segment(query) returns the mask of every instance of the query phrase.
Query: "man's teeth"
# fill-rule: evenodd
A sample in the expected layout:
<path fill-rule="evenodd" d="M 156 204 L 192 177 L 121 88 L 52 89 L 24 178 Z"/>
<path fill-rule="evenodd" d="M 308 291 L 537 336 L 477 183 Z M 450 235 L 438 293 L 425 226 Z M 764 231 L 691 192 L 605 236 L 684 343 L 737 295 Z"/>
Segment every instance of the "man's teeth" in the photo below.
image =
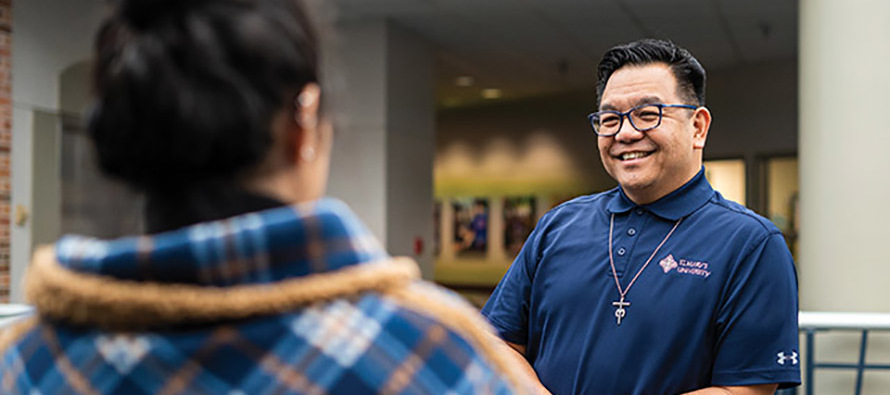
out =
<path fill-rule="evenodd" d="M 643 152 L 629 152 L 631 153 L 626 153 L 621 155 L 621 159 L 624 160 L 628 160 L 640 158 L 647 156 L 647 153 Z"/>

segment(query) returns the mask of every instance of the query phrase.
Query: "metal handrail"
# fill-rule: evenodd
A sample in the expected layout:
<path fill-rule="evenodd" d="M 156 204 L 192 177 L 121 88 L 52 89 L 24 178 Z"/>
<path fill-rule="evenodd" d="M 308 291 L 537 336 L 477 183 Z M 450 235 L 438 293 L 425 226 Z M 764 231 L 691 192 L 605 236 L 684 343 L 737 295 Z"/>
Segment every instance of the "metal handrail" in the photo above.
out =
<path fill-rule="evenodd" d="M 33 308 L 27 305 L 17 304 L 0 304 L 0 331 L 11 325 L 20 319 L 33 313 Z"/>
<path fill-rule="evenodd" d="M 890 365 L 865 363 L 869 331 L 884 330 L 890 330 L 890 314 L 884 313 L 855 313 L 833 312 L 799 312 L 799 327 L 806 337 L 806 344 L 804 380 L 806 384 L 805 395 L 812 395 L 814 391 L 814 369 L 848 369 L 855 370 L 856 376 L 854 394 L 861 395 L 865 369 L 881 370 L 890 369 Z M 852 330 L 861 332 L 860 348 L 857 363 L 815 362 L 815 336 L 817 332 L 825 332 L 831 330 Z M 795 389 L 792 393 L 796 393 Z"/>

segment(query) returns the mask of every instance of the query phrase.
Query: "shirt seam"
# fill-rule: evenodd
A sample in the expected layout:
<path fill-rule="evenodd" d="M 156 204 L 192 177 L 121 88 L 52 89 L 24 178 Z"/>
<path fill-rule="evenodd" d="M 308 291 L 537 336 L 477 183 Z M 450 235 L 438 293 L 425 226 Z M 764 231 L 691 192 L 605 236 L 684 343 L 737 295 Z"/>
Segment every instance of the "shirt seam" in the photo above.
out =
<path fill-rule="evenodd" d="M 766 219 L 760 216 L 755 213 L 745 210 L 740 210 L 733 207 L 732 206 L 715 201 L 716 194 L 712 197 L 705 203 L 710 204 L 727 211 L 745 216 L 749 218 L 759 225 L 761 229 L 769 234 L 776 233 L 782 233 L 776 229 L 771 229 L 767 226 Z"/>
<path fill-rule="evenodd" d="M 797 384 L 801 383 L 800 373 L 799 368 L 793 367 L 780 367 L 776 368 L 729 371 L 717 371 L 713 372 L 711 381 L 712 385 L 748 385 L 772 383 L 779 384 Z M 791 375 L 791 377 L 775 377 L 780 375 Z M 763 377 L 763 375 L 768 375 L 768 377 Z"/>
<path fill-rule="evenodd" d="M 800 370 L 795 366 L 785 367 L 779 366 L 779 367 L 760 369 L 735 370 L 729 371 L 715 371 L 714 374 L 717 375 L 733 374 L 746 373 L 775 372 L 784 371 L 789 371 L 794 372 Z"/>
<path fill-rule="evenodd" d="M 777 229 L 771 229 L 762 221 L 760 217 L 750 212 L 738 210 L 726 205 L 711 200 L 707 203 L 712 204 L 725 210 L 735 213 L 743 215 L 753 220 L 758 224 L 764 233 L 763 235 L 758 238 L 755 242 L 749 243 L 741 256 L 740 262 L 746 261 L 754 250 L 766 242 L 771 237 L 774 235 L 781 235 L 781 231 Z"/>

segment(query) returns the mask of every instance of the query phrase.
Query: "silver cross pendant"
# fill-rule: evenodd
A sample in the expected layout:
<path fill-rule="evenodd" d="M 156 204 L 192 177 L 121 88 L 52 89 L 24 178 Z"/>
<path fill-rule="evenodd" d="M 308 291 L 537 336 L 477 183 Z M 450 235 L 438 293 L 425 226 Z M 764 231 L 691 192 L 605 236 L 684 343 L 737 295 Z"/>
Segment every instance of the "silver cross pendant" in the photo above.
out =
<path fill-rule="evenodd" d="M 614 314 L 617 320 L 617 325 L 621 326 L 620 325 L 621 321 L 626 315 L 626 311 L 625 307 L 630 306 L 630 303 L 624 301 L 623 295 L 620 299 L 620 301 L 612 302 L 612 305 L 616 307 L 615 314 Z"/>

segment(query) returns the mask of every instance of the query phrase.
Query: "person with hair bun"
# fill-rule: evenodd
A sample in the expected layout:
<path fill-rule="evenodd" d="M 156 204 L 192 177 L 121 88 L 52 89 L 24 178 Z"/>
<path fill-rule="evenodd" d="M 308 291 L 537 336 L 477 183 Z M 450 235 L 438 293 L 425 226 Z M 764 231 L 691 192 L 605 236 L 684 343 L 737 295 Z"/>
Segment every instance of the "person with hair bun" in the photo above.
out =
<path fill-rule="evenodd" d="M 333 130 L 325 114 L 325 95 L 319 76 L 319 52 L 316 34 L 301 4 L 293 0 L 114 0 L 96 38 L 92 101 L 86 115 L 89 134 L 96 147 L 100 169 L 146 195 L 146 234 L 109 240 L 66 235 L 53 246 L 38 248 L 26 275 L 26 296 L 38 314 L 0 333 L 0 393 L 167 394 L 248 394 L 271 393 L 342 394 L 496 394 L 527 393 L 529 379 L 479 313 L 458 297 L 419 279 L 419 270 L 411 258 L 391 258 L 344 203 L 325 197 Z"/>

